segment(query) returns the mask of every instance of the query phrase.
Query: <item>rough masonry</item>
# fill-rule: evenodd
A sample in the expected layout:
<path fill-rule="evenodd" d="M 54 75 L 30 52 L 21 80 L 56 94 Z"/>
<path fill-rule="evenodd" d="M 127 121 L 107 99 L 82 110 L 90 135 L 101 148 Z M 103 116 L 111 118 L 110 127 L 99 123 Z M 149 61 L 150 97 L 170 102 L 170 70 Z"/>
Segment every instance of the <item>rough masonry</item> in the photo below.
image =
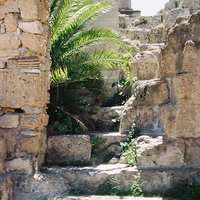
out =
<path fill-rule="evenodd" d="M 50 87 L 50 40 L 49 17 L 49 1 L 43 0 L 24 0 L 12 1 L 0 0 L 0 153 L 0 169 L 1 177 L 6 173 L 33 175 L 43 163 L 46 151 L 46 129 L 45 127 L 48 123 L 48 116 L 46 112 L 47 106 L 46 106 L 49 101 L 49 96 L 48 91 Z M 0 184 L 7 184 L 11 181 L 8 175 L 4 175 L 4 178 Z M 9 199 L 9 193 L 0 193 L 0 199 Z"/>

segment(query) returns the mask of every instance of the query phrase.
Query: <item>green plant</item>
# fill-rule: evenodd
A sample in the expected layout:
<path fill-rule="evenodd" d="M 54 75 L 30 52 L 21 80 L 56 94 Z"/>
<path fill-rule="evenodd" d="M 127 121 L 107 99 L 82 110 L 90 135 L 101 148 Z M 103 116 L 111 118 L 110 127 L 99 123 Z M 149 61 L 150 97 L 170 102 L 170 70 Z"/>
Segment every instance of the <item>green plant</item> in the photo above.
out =
<path fill-rule="evenodd" d="M 109 162 L 111 158 L 113 158 L 114 155 L 111 153 L 106 153 L 103 159 L 107 164 L 108 160 Z"/>
<path fill-rule="evenodd" d="M 140 173 L 136 174 L 138 175 L 133 175 L 134 179 L 133 183 L 130 190 L 131 191 L 131 195 L 134 196 L 143 196 L 145 192 L 144 191 L 145 187 L 147 182 L 142 182 L 141 179 Z"/>
<path fill-rule="evenodd" d="M 159 193 L 160 196 L 165 197 L 170 197 L 179 198 L 183 200 L 188 200 L 199 199 L 200 197 L 200 186 L 198 182 L 192 177 L 191 176 L 189 181 L 189 179 L 187 179 L 183 181 L 177 182 L 174 181 L 171 187 L 167 188 L 162 188 L 163 192 Z"/>
<path fill-rule="evenodd" d="M 129 96 L 126 90 L 128 86 L 129 88 L 130 82 L 129 78 L 128 80 L 127 80 L 123 78 L 124 79 L 118 80 L 120 81 L 115 82 L 112 84 L 112 88 L 116 87 L 117 88 L 117 92 L 115 93 L 113 97 L 109 97 L 106 102 L 105 105 L 107 107 L 122 105 L 124 105 L 129 98 Z M 133 82 L 134 80 L 132 76 Z"/>
<path fill-rule="evenodd" d="M 99 137 L 90 136 L 92 145 L 92 150 L 91 157 L 93 158 L 97 158 L 98 154 L 99 154 L 99 150 L 100 146 L 106 142 L 106 139 L 103 139 Z"/>
<path fill-rule="evenodd" d="M 137 135 L 138 131 L 138 129 L 137 129 L 135 124 L 133 124 L 130 133 L 129 131 L 129 135 L 126 142 L 121 142 L 120 144 L 122 148 L 123 152 L 124 152 L 128 155 L 126 157 L 127 165 L 128 163 L 131 167 L 132 166 L 136 165 L 137 160 L 136 159 L 136 152 L 135 139 Z"/>
<path fill-rule="evenodd" d="M 69 195 L 81 195 L 85 194 L 84 190 L 82 189 L 74 189 L 69 191 Z"/>
<path fill-rule="evenodd" d="M 178 7 L 175 8 L 177 9 L 184 9 L 184 2 L 181 2 Z"/>
<path fill-rule="evenodd" d="M 49 199 L 48 196 L 45 196 L 40 199 L 42 200 L 48 200 Z"/>
<path fill-rule="evenodd" d="M 112 123 L 110 124 L 108 124 L 108 129 L 111 131 L 115 130 L 119 127 L 121 118 L 121 114 L 119 113 L 115 116 L 110 116 L 110 117 L 112 120 L 111 119 Z"/>
<path fill-rule="evenodd" d="M 141 181 L 140 173 L 137 175 L 132 175 L 134 176 L 134 180 L 132 185 L 131 188 L 125 189 L 127 188 L 121 188 L 118 180 L 114 178 L 110 178 L 112 179 L 106 181 L 98 187 L 97 194 L 103 195 L 118 196 L 143 196 L 144 194 L 144 190 L 146 183 Z"/>
<path fill-rule="evenodd" d="M 148 18 L 140 18 L 139 21 L 140 19 L 140 24 L 146 24 L 148 22 Z"/>
<path fill-rule="evenodd" d="M 51 53 L 52 64 L 51 68 L 52 76 L 52 83 L 50 91 L 51 97 L 48 113 L 50 117 L 49 128 L 53 134 L 67 134 L 76 133 L 76 127 L 79 126 L 85 131 L 87 129 L 95 129 L 94 124 L 90 118 L 86 115 L 94 106 L 82 98 L 77 96 L 77 91 L 83 89 L 87 89 L 95 93 L 103 98 L 107 98 L 103 89 L 102 82 L 103 84 L 102 77 L 100 72 L 102 67 L 112 69 L 119 66 L 125 70 L 131 69 L 129 62 L 131 58 L 130 54 L 124 54 L 113 51 L 102 49 L 99 50 L 94 48 L 94 45 L 99 44 L 104 44 L 108 43 L 117 45 L 131 52 L 136 50 L 123 42 L 123 39 L 121 35 L 111 30 L 104 28 L 85 28 L 87 24 L 101 14 L 106 12 L 112 8 L 113 4 L 112 2 L 104 1 L 98 3 L 91 0 L 51 0 L 51 18 L 50 22 L 51 28 Z M 72 119 L 67 119 L 67 116 Z"/>

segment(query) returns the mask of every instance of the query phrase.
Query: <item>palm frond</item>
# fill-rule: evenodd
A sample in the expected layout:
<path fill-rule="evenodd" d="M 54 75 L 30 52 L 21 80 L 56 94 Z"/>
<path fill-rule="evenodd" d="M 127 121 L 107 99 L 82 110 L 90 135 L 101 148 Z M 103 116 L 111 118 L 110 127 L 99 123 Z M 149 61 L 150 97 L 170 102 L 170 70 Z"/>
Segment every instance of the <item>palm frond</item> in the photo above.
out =
<path fill-rule="evenodd" d="M 100 70 L 104 67 L 109 69 L 113 69 L 117 67 L 125 68 L 127 67 L 127 63 L 130 62 L 130 57 L 124 54 L 119 53 L 115 51 L 107 51 L 105 49 L 101 50 L 95 50 L 95 52 L 90 52 L 86 53 L 83 51 L 73 54 L 74 55 L 69 58 L 65 58 L 65 64 L 64 66 L 67 66 L 68 72 L 69 73 L 64 73 L 65 67 L 63 70 L 63 66 L 60 66 L 59 68 L 55 70 L 56 73 L 53 72 L 53 81 L 56 82 L 62 82 L 62 81 L 67 79 L 68 78 L 64 76 L 70 75 L 69 76 L 72 81 L 75 79 L 86 78 L 96 78 L 98 79 L 100 72 Z M 58 73 L 61 72 L 61 75 Z"/>
<path fill-rule="evenodd" d="M 82 8 L 92 3 L 92 0 L 51 0 L 50 5 L 51 3 L 51 14 L 50 21 L 52 38 L 54 38 L 54 34 L 59 31 L 62 31 L 68 22 L 69 21 L 70 21 L 72 16 L 73 16 Z"/>
<path fill-rule="evenodd" d="M 57 51 L 64 45 L 67 45 L 69 40 L 76 34 L 81 30 L 83 29 L 83 28 L 86 24 L 87 23 L 101 14 L 101 13 L 106 12 L 110 9 L 113 4 L 110 2 L 99 2 L 101 3 L 87 5 L 82 8 L 78 12 L 74 14 L 72 18 L 68 19 L 68 22 L 65 21 L 64 25 L 60 24 L 62 25 L 61 28 L 57 28 L 59 27 L 56 25 L 56 29 L 53 29 L 52 32 L 52 39 L 53 49 L 54 47 L 56 52 Z M 54 36 L 55 34 L 55 38 Z"/>
<path fill-rule="evenodd" d="M 89 46 L 97 44 L 113 44 L 125 49 L 128 51 L 133 52 L 135 51 L 135 48 L 124 42 L 122 42 L 123 37 L 121 34 L 109 29 L 105 28 L 91 28 L 87 30 L 85 30 L 85 29 L 81 31 L 73 37 L 72 37 L 70 41 L 68 41 L 68 44 L 64 46 L 63 51 L 67 53 L 63 53 L 63 57 L 66 57 L 75 52 L 76 52 L 82 48 L 86 47 L 84 46 Z"/>

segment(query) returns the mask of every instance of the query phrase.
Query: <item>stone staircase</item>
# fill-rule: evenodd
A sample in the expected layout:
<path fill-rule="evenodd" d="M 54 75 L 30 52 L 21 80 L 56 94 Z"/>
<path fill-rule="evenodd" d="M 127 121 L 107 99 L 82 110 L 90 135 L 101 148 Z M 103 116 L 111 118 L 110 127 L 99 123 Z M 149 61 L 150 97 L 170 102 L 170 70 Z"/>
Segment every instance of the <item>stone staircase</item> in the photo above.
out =
<path fill-rule="evenodd" d="M 91 158 L 92 150 L 92 146 L 89 135 L 79 136 L 54 136 L 49 138 L 47 143 L 49 156 L 47 159 L 52 165 L 46 169 L 45 173 L 39 172 L 32 177 L 28 177 L 25 175 L 16 176 L 14 184 L 17 191 L 23 193 L 29 193 L 29 199 L 36 199 L 46 195 L 52 197 L 66 195 L 59 199 L 87 199 L 91 197 L 71 197 L 64 194 L 71 190 L 82 190 L 89 195 L 96 193 L 99 185 L 112 178 L 116 178 L 121 186 L 126 188 L 130 188 L 134 180 L 134 175 L 141 174 L 141 180 L 147 182 L 146 189 L 149 192 L 164 187 L 169 187 L 176 182 L 190 181 L 189 177 L 190 175 L 198 181 L 200 181 L 199 174 L 200 173 L 198 160 L 199 158 L 194 152 L 200 142 L 194 138 L 174 137 L 170 137 L 174 119 L 171 113 L 175 112 L 172 103 L 173 99 L 172 82 L 171 78 L 162 77 L 161 54 L 161 50 L 166 39 L 166 30 L 173 19 L 174 20 L 182 13 L 187 13 L 187 11 L 181 10 L 176 10 L 169 20 L 166 16 L 162 17 L 160 15 L 151 17 L 148 22 L 144 24 L 138 18 L 140 25 L 136 20 L 131 26 L 127 15 L 120 16 L 121 32 L 127 37 L 129 42 L 136 46 L 137 52 L 133 57 L 134 75 L 138 77 L 138 81 L 132 86 L 131 97 L 124 106 L 108 108 L 103 108 L 92 118 L 100 119 L 106 123 L 110 123 L 110 116 L 118 114 L 122 115 L 119 132 L 88 133 L 93 137 L 98 137 L 106 141 L 100 148 L 100 153 L 105 154 L 117 149 L 119 142 L 125 141 L 134 122 L 141 132 L 136 142 L 137 165 L 134 167 L 130 167 L 125 163 L 123 159 L 117 158 L 115 154 L 107 164 L 100 155 L 100 159 Z M 93 165 L 85 167 L 65 166 L 66 167 L 58 166 L 61 161 L 68 162 L 69 158 L 74 161 L 86 159 L 91 161 Z M 92 199 L 102 199 L 99 197 L 93 196 Z M 143 199 L 141 198 L 127 198 L 122 199 Z M 17 199 L 23 199 L 21 196 Z"/>

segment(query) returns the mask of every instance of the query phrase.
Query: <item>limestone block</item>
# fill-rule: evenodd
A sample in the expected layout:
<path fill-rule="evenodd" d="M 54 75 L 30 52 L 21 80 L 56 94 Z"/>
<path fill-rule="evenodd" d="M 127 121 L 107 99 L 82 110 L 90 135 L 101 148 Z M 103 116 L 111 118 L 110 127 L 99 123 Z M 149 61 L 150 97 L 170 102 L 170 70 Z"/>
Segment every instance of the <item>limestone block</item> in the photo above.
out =
<path fill-rule="evenodd" d="M 31 107 L 43 107 L 46 103 L 48 101 L 48 97 L 47 92 L 44 85 L 43 86 L 43 81 L 40 73 L 20 73 L 20 72 L 16 70 L 12 70 L 6 71 L 1 70 L 0 73 L 0 105 L 3 107 L 20 108 L 25 105 L 27 105 Z"/>
<path fill-rule="evenodd" d="M 131 94 L 132 92 L 132 97 L 126 102 L 126 106 L 132 107 L 137 106 L 154 105 L 158 105 L 165 104 L 169 102 L 169 97 L 168 84 L 166 80 L 164 79 L 153 79 L 151 80 L 141 81 L 137 81 L 133 84 Z"/>
<path fill-rule="evenodd" d="M 184 8 L 186 9 L 174 9 L 164 14 L 163 19 L 164 17 L 164 24 L 165 28 L 168 28 L 174 24 L 175 20 L 179 17 L 189 16 L 190 15 L 190 11 L 189 8 Z"/>
<path fill-rule="evenodd" d="M 20 141 L 20 146 L 22 151 L 26 151 L 27 153 L 34 154 L 38 153 L 40 146 L 40 142 L 38 137 L 37 136 L 35 137 L 24 137 L 20 138 L 19 143 Z"/>
<path fill-rule="evenodd" d="M 144 43 L 149 43 L 149 36 L 148 36 L 151 31 L 150 29 L 135 28 L 133 29 L 126 29 L 128 30 L 124 31 L 124 35 L 126 35 L 129 39 L 134 40 L 141 40 L 139 41 L 143 44 Z"/>
<path fill-rule="evenodd" d="M 177 96 L 177 102 L 180 104 L 199 104 L 200 102 L 200 94 L 196 91 L 200 91 L 200 87 L 199 83 L 200 77 L 199 75 L 183 74 L 178 76 L 177 77 L 174 83 L 173 81 L 173 84 L 176 84 Z"/>
<path fill-rule="evenodd" d="M 39 114 L 43 113 L 43 108 L 33 107 L 32 107 L 25 105 L 26 106 L 22 106 L 21 108 L 25 113 L 26 114 Z"/>
<path fill-rule="evenodd" d="M 19 124 L 19 115 L 17 114 L 6 114 L 0 117 L 0 127 L 3 128 L 17 128 Z"/>
<path fill-rule="evenodd" d="M 48 162 L 56 164 L 56 163 L 60 163 L 65 162 L 69 163 L 73 161 L 84 160 L 82 159 L 90 160 L 91 154 L 91 146 L 90 137 L 87 135 L 65 135 L 61 136 L 55 136 L 49 137 L 49 138 L 47 142 L 47 152 L 49 156 L 47 157 Z"/>
<path fill-rule="evenodd" d="M 164 34 L 165 30 L 163 26 L 163 24 L 161 24 L 155 27 L 156 28 L 151 28 L 151 32 L 149 34 L 149 43 L 163 43 L 165 39 L 164 37 L 166 36 Z"/>
<path fill-rule="evenodd" d="M 5 18 L 5 14 L 9 13 L 8 12 L 7 7 L 3 5 L 0 5 L 0 20 L 4 19 Z"/>
<path fill-rule="evenodd" d="M 199 73 L 199 59 L 196 58 L 199 57 L 199 48 L 197 44 L 199 43 L 200 39 L 198 32 L 200 31 L 200 29 L 197 22 L 200 18 L 200 13 L 198 12 L 189 17 L 183 18 L 178 18 L 175 23 L 173 27 L 168 31 L 168 37 L 166 46 L 161 52 L 161 72 L 162 76 L 173 76 L 176 74 L 188 72 Z"/>
<path fill-rule="evenodd" d="M 0 69 L 4 69 L 5 67 L 5 62 L 2 60 L 0 60 Z"/>
<path fill-rule="evenodd" d="M 134 68 L 135 76 L 140 80 L 147 80 L 152 79 L 156 77 L 157 77 L 158 72 L 159 68 L 158 61 L 158 57 L 153 53 L 149 51 L 142 51 L 144 52 L 137 53 L 134 57 L 132 62 L 130 63 L 132 64 Z"/>
<path fill-rule="evenodd" d="M 9 12 L 12 13 L 10 12 L 15 13 L 19 13 L 20 12 L 18 6 L 18 2 L 15 2 L 11 3 L 11 4 L 7 6 L 8 12 Z"/>
<path fill-rule="evenodd" d="M 17 29 L 18 24 L 17 17 L 17 16 L 13 14 L 9 14 L 5 16 L 5 22 L 6 28 L 6 32 L 15 32 Z"/>
<path fill-rule="evenodd" d="M 38 0 L 20 0 L 18 1 L 18 5 L 19 7 L 21 12 L 21 16 L 23 20 L 29 22 L 29 21 L 33 21 L 37 20 L 43 22 L 41 23 L 46 23 L 47 19 L 47 15 L 48 13 L 46 12 L 48 4 L 47 6 L 45 0 L 40 1 Z"/>
<path fill-rule="evenodd" d="M 25 32 L 38 34 L 42 34 L 43 33 L 43 29 L 42 25 L 39 21 L 36 21 L 32 22 L 22 22 L 19 24 L 19 28 L 20 28 Z"/>
<path fill-rule="evenodd" d="M 21 118 L 20 125 L 22 129 L 36 130 L 37 129 L 48 125 L 48 122 L 49 116 L 45 114 L 38 114 L 40 115 L 34 114 L 27 114 L 29 115 L 20 114 Z"/>
<path fill-rule="evenodd" d="M 17 142 L 17 140 L 15 136 L 11 134 L 13 134 L 13 131 L 9 131 L 4 129 L 5 130 L 0 131 L 0 137 L 4 138 L 6 142 L 7 149 L 8 155 L 12 156 L 10 157 L 15 156 L 16 151 L 15 150 L 17 149 L 15 149 Z"/>
<path fill-rule="evenodd" d="M 186 163 L 187 167 L 195 167 L 199 168 L 200 164 L 200 153 L 199 155 L 200 149 L 200 139 L 198 138 L 187 138 L 189 139 L 185 139 L 186 149 Z"/>
<path fill-rule="evenodd" d="M 0 55 L 1 59 L 3 57 L 19 57 L 20 55 L 20 51 L 16 50 L 9 50 L 7 51 L 0 51 Z"/>
<path fill-rule="evenodd" d="M 6 175 L 1 175 L 0 180 L 0 199 L 3 200 L 9 200 L 13 199 L 13 183 L 11 177 L 12 176 Z"/>
<path fill-rule="evenodd" d="M 135 107 L 129 106 L 125 104 L 124 110 L 122 112 L 119 131 L 120 133 L 127 132 L 131 131 L 132 126 L 135 122 L 136 126 L 136 127 L 140 128 L 140 130 L 145 132 L 150 130 L 153 131 L 154 129 L 154 124 L 155 120 L 154 117 L 156 116 L 155 107 L 151 106 L 141 106 Z"/>
<path fill-rule="evenodd" d="M 20 45 L 20 41 L 19 38 L 14 35 L 10 34 L 0 34 L 0 50 L 16 49 L 18 49 Z"/>
<path fill-rule="evenodd" d="M 166 138 L 160 136 L 156 138 L 152 138 L 148 136 L 140 136 L 136 141 L 136 143 L 137 165 L 138 169 L 148 169 L 152 168 L 156 169 L 165 168 L 170 168 L 179 167 L 183 166 L 184 162 L 184 148 L 185 150 L 184 140 L 180 139 Z"/>
<path fill-rule="evenodd" d="M 178 70 L 176 64 L 178 59 L 180 60 L 180 59 L 183 59 L 181 58 L 179 59 L 178 56 L 178 55 L 182 53 L 182 51 L 180 50 L 178 51 L 177 49 L 176 53 L 171 49 L 170 45 L 167 45 L 161 52 L 161 72 L 162 76 L 173 76 L 178 73 Z"/>
<path fill-rule="evenodd" d="M 183 52 L 183 66 L 182 73 L 189 73 L 194 71 L 194 73 L 196 73 L 200 74 L 199 68 L 200 64 L 199 57 L 200 53 L 197 49 L 196 45 L 195 44 L 192 40 L 190 40 L 186 42 L 185 45 Z"/>
<path fill-rule="evenodd" d="M 34 173 L 32 164 L 30 160 L 29 159 L 15 158 L 15 159 L 8 161 L 5 163 L 5 168 L 8 173 L 10 173 L 14 172 L 15 174 L 26 175 L 30 175 Z"/>
<path fill-rule="evenodd" d="M 64 193 L 65 195 L 70 189 L 69 181 L 61 176 L 61 175 L 56 174 L 52 174 L 42 173 L 38 172 L 40 173 L 37 173 L 33 176 L 25 176 L 27 175 L 22 176 L 18 176 L 14 183 L 15 183 L 17 190 L 23 193 L 27 193 L 30 194 L 31 197 L 29 198 L 25 197 L 24 199 L 41 199 L 45 196 L 47 196 L 50 198 L 55 198 L 55 196 L 59 196 Z"/>
<path fill-rule="evenodd" d="M 166 135 L 170 136 L 171 137 L 183 137 L 187 138 L 190 137 L 194 137 L 196 138 L 200 136 L 200 131 L 199 133 L 200 127 L 199 121 L 200 113 L 200 109 L 199 105 L 167 105 L 163 106 L 159 106 L 159 117 L 160 125 L 164 131 Z"/>
<path fill-rule="evenodd" d="M 46 42 L 44 38 L 40 35 L 36 35 L 29 33 L 31 34 L 27 33 L 24 33 L 22 39 L 22 43 L 24 48 L 28 48 L 31 51 L 36 52 L 42 55 L 46 55 Z"/>

